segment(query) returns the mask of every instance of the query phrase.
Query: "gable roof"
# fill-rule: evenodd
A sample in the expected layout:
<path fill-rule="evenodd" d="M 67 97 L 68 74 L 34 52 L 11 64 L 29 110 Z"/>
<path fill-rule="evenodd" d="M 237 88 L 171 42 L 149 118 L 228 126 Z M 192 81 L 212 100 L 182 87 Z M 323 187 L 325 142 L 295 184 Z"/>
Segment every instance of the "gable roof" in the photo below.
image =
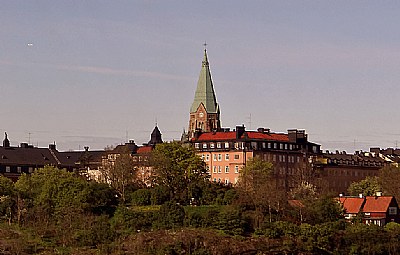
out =
<path fill-rule="evenodd" d="M 389 206 L 394 198 L 395 197 L 389 196 L 368 196 L 367 195 L 366 200 L 363 210 L 364 213 L 382 212 L 383 213 L 387 212 Z"/>
<path fill-rule="evenodd" d="M 364 198 L 354 197 L 341 197 L 340 196 L 339 201 L 343 206 L 343 209 L 344 207 L 346 213 L 351 214 L 356 214 L 360 212 L 362 208 L 365 201 L 365 199 Z"/>

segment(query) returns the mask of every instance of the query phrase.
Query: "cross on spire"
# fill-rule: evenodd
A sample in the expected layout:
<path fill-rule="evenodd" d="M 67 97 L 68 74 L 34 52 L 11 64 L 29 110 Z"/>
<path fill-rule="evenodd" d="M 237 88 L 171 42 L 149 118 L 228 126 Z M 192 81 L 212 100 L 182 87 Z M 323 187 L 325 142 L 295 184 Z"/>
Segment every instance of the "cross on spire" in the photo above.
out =
<path fill-rule="evenodd" d="M 207 45 L 206 40 L 203 45 L 205 50 L 206 50 L 206 48 L 208 44 Z"/>

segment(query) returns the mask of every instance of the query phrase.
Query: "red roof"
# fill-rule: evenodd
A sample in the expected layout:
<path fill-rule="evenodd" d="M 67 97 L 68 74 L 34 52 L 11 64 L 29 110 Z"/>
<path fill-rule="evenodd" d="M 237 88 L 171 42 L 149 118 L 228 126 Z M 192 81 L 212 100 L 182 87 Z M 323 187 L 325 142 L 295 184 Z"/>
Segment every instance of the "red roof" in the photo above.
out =
<path fill-rule="evenodd" d="M 364 214 L 366 211 L 367 213 L 374 212 L 383 212 L 383 213 L 387 212 L 388 209 L 391 202 L 393 198 L 392 196 L 368 196 L 367 195 L 366 200 L 363 210 Z"/>
<path fill-rule="evenodd" d="M 137 154 L 148 153 L 150 153 L 152 150 L 152 146 L 141 146 L 143 147 L 139 147 L 137 150 Z"/>
<path fill-rule="evenodd" d="M 364 198 L 354 197 L 340 197 L 339 200 L 346 212 L 346 213 L 351 214 L 355 214 L 359 213 L 361 209 L 364 202 Z"/>
<path fill-rule="evenodd" d="M 246 138 L 246 134 L 249 139 L 261 139 L 265 140 L 282 141 L 289 141 L 288 134 L 265 133 L 253 131 L 247 131 L 239 138 Z M 196 139 L 193 140 L 197 141 L 201 141 L 232 140 L 236 140 L 236 132 L 232 131 L 228 131 L 230 132 L 208 132 L 200 134 L 200 136 Z"/>

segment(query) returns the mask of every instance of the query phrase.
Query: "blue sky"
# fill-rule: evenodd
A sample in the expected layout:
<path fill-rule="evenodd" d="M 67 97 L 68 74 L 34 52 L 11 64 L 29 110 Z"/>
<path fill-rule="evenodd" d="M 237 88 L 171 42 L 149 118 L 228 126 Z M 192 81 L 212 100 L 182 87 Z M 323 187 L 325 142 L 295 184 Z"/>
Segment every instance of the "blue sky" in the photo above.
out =
<path fill-rule="evenodd" d="M 204 40 L 208 43 L 207 49 L 217 98 L 221 108 L 222 126 L 231 128 L 244 123 L 248 128 L 267 127 L 276 132 L 284 132 L 293 128 L 306 129 L 310 140 L 322 144 L 322 149 L 337 150 L 367 150 L 371 147 L 395 147 L 400 138 L 398 89 L 400 82 L 400 34 L 398 28 L 400 21 L 400 2 L 396 1 L 108 1 L 3 1 L 0 10 L 0 131 L 7 131 L 13 145 L 28 141 L 42 147 L 55 141 L 60 150 L 78 149 L 88 145 L 92 149 L 99 149 L 124 142 L 127 136 L 140 144 L 148 141 L 156 120 L 165 140 L 179 139 L 183 128 L 187 128 L 189 113 L 201 65 Z"/>

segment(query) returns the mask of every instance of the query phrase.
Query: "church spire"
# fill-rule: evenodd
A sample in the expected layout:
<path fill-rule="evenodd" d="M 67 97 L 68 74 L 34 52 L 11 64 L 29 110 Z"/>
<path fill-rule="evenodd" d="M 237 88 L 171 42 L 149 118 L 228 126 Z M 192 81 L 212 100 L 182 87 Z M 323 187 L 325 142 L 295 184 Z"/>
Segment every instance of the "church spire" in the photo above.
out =
<path fill-rule="evenodd" d="M 198 131 L 207 132 L 218 130 L 220 129 L 220 109 L 216 99 L 216 97 L 210 71 L 208 57 L 207 53 L 207 49 L 205 47 L 202 65 L 193 102 L 190 110 L 190 114 L 189 127 L 188 132 L 189 136 L 193 136 L 194 132 Z M 207 44 L 203 44 L 206 47 Z"/>
<path fill-rule="evenodd" d="M 206 109 L 207 113 L 217 113 L 218 108 L 218 104 L 216 100 L 216 97 L 210 71 L 207 53 L 207 49 L 204 49 L 204 55 L 202 63 L 202 67 L 200 73 L 195 94 L 194 100 L 192 106 L 190 110 L 191 113 L 196 112 L 198 107 L 203 104 Z"/>

